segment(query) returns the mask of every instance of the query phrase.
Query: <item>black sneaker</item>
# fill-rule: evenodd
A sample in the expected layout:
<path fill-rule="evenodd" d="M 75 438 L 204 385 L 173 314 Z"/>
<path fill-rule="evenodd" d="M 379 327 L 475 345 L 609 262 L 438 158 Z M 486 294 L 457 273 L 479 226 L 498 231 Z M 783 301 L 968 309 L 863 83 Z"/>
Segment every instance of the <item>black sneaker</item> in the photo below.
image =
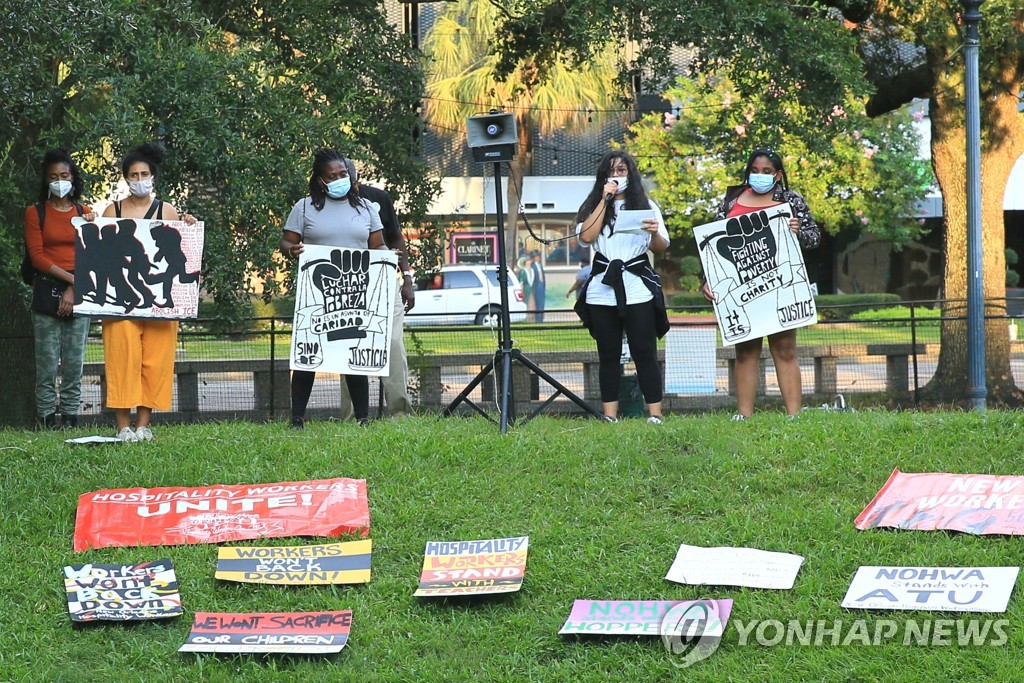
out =
<path fill-rule="evenodd" d="M 63 428 L 68 429 L 74 429 L 78 427 L 78 415 L 70 415 L 62 414 L 62 424 Z"/>
<path fill-rule="evenodd" d="M 302 417 L 292 416 L 290 423 L 290 428 L 293 429 L 300 430 L 304 429 L 304 420 Z"/>
<path fill-rule="evenodd" d="M 43 425 L 45 429 L 54 430 L 59 429 L 59 424 L 56 412 L 46 415 L 43 419 Z"/>
<path fill-rule="evenodd" d="M 360 427 L 368 427 L 370 424 L 370 420 L 367 418 L 357 419 L 357 425 Z"/>

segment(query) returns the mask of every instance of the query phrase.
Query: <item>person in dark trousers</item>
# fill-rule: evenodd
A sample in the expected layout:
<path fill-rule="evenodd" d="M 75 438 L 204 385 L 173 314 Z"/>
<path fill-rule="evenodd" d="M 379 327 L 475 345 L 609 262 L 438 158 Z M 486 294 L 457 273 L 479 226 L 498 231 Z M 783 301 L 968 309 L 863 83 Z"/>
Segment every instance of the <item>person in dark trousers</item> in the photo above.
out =
<path fill-rule="evenodd" d="M 324 148 L 315 152 L 308 185 L 310 193 L 294 205 L 286 221 L 279 248 L 287 257 L 298 259 L 305 243 L 354 249 L 386 249 L 383 237 L 383 229 L 377 209 L 352 189 L 355 165 L 335 149 Z M 316 376 L 313 370 L 293 370 L 291 381 L 291 428 L 304 429 L 306 410 Z M 369 424 L 369 390 L 368 377 L 364 375 L 345 375 L 345 381 L 352 400 L 354 416 L 361 427 Z"/>
<path fill-rule="evenodd" d="M 625 332 L 637 372 L 637 379 L 649 413 L 648 423 L 662 424 L 662 379 L 657 356 L 657 339 L 667 333 L 669 326 L 660 279 L 648 260 L 647 251 L 662 255 L 669 246 L 669 237 L 660 210 L 647 196 L 635 161 L 625 152 L 616 151 L 605 155 L 598 165 L 593 188 L 578 211 L 576 232 L 581 243 L 595 245 L 596 251 L 590 276 L 581 287 L 575 310 L 597 343 L 599 358 L 599 383 L 605 419 L 616 423 L 621 375 L 622 339 Z M 644 219 L 640 232 L 616 232 L 616 216 L 623 210 L 652 210 L 653 217 Z"/>
<path fill-rule="evenodd" d="M 383 226 L 383 235 L 386 246 L 398 255 L 401 278 L 393 310 L 391 346 L 389 351 L 390 365 L 389 375 L 383 378 L 383 390 L 387 416 L 394 417 L 411 413 L 411 401 L 408 390 L 408 373 L 407 356 L 404 341 L 404 325 L 405 313 L 411 310 L 415 304 L 414 272 L 411 268 L 406 249 L 406 243 L 390 194 L 384 190 L 358 182 L 358 170 L 353 169 L 354 190 L 377 209 Z M 347 391 L 347 386 L 343 383 L 341 396 L 342 420 L 352 416 L 351 400 Z"/>

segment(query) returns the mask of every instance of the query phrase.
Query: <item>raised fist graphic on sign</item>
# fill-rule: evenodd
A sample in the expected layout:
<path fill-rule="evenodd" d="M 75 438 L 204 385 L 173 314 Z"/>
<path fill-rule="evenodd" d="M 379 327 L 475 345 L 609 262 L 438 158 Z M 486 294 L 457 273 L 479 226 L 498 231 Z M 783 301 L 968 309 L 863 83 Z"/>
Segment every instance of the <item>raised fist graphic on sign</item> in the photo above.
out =
<path fill-rule="evenodd" d="M 735 266 L 742 284 L 778 267 L 777 256 L 778 249 L 774 234 L 769 227 L 769 219 L 766 211 L 762 210 L 730 218 L 726 224 L 726 236 L 720 239 L 716 246 L 720 255 Z"/>

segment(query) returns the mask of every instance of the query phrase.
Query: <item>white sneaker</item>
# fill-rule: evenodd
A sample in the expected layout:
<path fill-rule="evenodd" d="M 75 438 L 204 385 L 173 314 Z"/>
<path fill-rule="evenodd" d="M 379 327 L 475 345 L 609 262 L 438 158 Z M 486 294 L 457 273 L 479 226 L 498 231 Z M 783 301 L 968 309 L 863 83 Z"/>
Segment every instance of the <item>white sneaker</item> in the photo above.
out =
<path fill-rule="evenodd" d="M 647 419 L 648 424 L 657 425 L 662 425 L 663 421 L 662 417 L 658 416 L 651 416 Z"/>
<path fill-rule="evenodd" d="M 117 435 L 116 438 L 122 442 L 129 443 L 134 443 L 140 440 L 140 437 L 129 427 L 125 427 L 120 430 Z"/>
<path fill-rule="evenodd" d="M 613 423 L 617 423 L 618 421 L 616 417 L 609 416 L 604 414 L 603 418 L 606 422 Z"/>
<path fill-rule="evenodd" d="M 143 427 L 138 427 L 135 433 L 138 441 L 150 441 L 154 440 L 154 434 L 148 426 L 141 426 Z"/>
<path fill-rule="evenodd" d="M 748 421 L 747 417 L 741 414 L 737 413 L 732 416 L 731 421 L 742 422 Z"/>

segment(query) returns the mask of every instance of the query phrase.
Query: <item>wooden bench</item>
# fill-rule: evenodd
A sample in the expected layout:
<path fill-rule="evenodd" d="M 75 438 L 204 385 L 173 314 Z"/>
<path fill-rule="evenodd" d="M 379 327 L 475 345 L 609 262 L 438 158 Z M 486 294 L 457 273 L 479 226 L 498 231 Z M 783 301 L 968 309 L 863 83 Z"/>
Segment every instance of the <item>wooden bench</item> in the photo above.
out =
<path fill-rule="evenodd" d="M 165 415 L 168 421 L 186 421 L 239 418 L 268 419 L 287 415 L 290 407 L 290 375 L 287 357 L 271 361 L 267 359 L 217 360 L 179 359 L 175 364 L 177 400 L 176 410 Z M 813 362 L 815 395 L 832 396 L 838 392 L 837 369 L 839 360 L 886 356 L 886 390 L 898 394 L 908 393 L 909 361 L 912 354 L 933 354 L 939 345 L 934 343 L 901 344 L 872 344 L 797 345 L 798 360 Z M 444 407 L 452 391 L 460 391 L 464 386 L 444 386 L 445 376 L 455 374 L 472 377 L 494 357 L 491 353 L 482 352 L 409 356 L 410 372 L 418 386 L 418 404 L 421 409 L 436 410 Z M 600 402 L 599 361 L 596 349 L 577 351 L 537 351 L 524 354 L 543 370 L 561 376 L 569 375 L 582 378 L 584 401 Z M 231 406 L 230 402 L 213 408 L 201 405 L 202 375 L 231 373 L 251 376 L 251 382 L 239 381 L 239 391 L 252 391 L 252 405 Z M 529 404 L 540 400 L 542 380 L 524 366 L 513 362 L 512 377 L 517 411 L 525 410 Z M 727 364 L 729 395 L 686 396 L 682 399 L 688 407 L 700 405 L 703 400 L 727 400 L 735 394 L 735 347 L 716 348 L 717 362 Z M 99 378 L 101 406 L 106 402 L 105 370 L 102 362 L 85 363 L 84 375 Z M 499 373 L 491 372 L 480 385 L 481 396 L 487 401 L 496 395 L 494 383 Z M 770 355 L 767 343 L 763 346 L 759 393 L 764 394 L 766 365 Z M 659 362 L 664 378 L 664 351 L 659 349 Z M 1024 342 L 1012 342 L 1015 352 Z M 578 380 L 565 383 L 578 385 Z"/>
<path fill-rule="evenodd" d="M 896 394 L 906 394 L 910 392 L 909 383 L 909 360 L 912 355 L 926 355 L 937 352 L 939 344 L 919 342 L 915 345 L 908 343 L 867 343 L 866 356 L 886 356 L 886 391 Z"/>

